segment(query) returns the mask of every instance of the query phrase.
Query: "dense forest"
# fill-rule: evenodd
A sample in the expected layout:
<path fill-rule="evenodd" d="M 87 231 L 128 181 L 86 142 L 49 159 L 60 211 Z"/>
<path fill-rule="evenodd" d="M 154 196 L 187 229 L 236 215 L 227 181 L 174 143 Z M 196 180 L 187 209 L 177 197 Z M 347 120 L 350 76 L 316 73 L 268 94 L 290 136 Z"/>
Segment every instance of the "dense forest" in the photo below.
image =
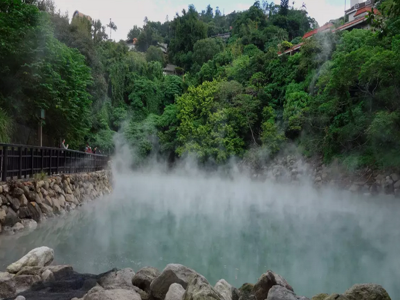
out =
<path fill-rule="evenodd" d="M 42 130 L 58 144 L 60 138 L 65 138 L 72 149 L 81 149 L 86 142 L 105 151 L 113 151 L 115 133 L 119 131 L 136 151 L 139 161 L 152 156 L 173 160 L 193 154 L 202 163 L 223 164 L 233 157 L 242 158 L 256 166 L 263 160 L 277 154 L 288 145 L 294 145 L 306 156 L 322 155 L 327 163 L 336 158 L 351 169 L 367 166 L 383 168 L 400 166 L 400 0 L 388 0 L 378 3 L 380 14 L 367 16 L 374 29 L 320 34 L 303 41 L 302 36 L 319 25 L 308 15 L 305 7 L 298 9 L 291 7 L 288 0 L 282 0 L 280 5 L 257 1 L 248 10 L 225 15 L 209 6 L 200 12 L 193 6 L 176 15 L 173 20 L 162 23 L 145 19 L 143 27 L 133 26 L 126 40 L 137 39 L 136 50 L 129 51 L 125 41 L 114 42 L 109 39 L 104 26 L 97 20 L 91 22 L 85 18 L 72 18 L 57 11 L 52 0 L 2 0 L 0 4 L 0 143 L 12 140 L 15 124 L 37 127 L 37 109 L 46 109 L 46 119 Z M 305 42 L 300 51 L 292 55 L 277 54 L 300 42 Z M 162 69 L 168 63 L 176 65 L 177 76 L 165 76 Z M 228 32 L 231 38 L 224 40 L 215 36 Z M 168 54 L 163 53 L 159 44 L 168 44 Z M 343 24 L 344 19 L 337 19 L 335 26 Z M 112 30 L 117 30 L 117 24 L 109 24 Z"/>

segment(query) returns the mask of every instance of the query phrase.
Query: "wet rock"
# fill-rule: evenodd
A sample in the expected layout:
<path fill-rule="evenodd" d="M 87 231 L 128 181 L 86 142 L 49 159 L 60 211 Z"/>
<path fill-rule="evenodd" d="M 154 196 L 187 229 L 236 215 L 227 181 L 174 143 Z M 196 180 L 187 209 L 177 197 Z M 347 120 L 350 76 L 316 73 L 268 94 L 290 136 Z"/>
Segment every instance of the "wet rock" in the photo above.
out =
<path fill-rule="evenodd" d="M 152 297 L 157 299 L 164 300 L 165 296 L 168 291 L 170 285 L 174 283 L 182 285 L 185 290 L 192 278 L 193 278 L 199 274 L 193 270 L 182 265 L 178 264 L 170 264 L 166 266 L 166 267 L 159 276 L 152 281 L 150 287 Z M 207 280 L 203 277 L 205 281 Z"/>
<path fill-rule="evenodd" d="M 224 300 L 232 300 L 232 292 L 233 288 L 226 280 L 222 279 L 218 281 L 214 287 L 214 289 L 220 293 L 223 297 Z"/>
<path fill-rule="evenodd" d="M 183 300 L 223 300 L 223 296 L 212 287 L 204 277 L 198 274 L 197 273 L 190 281 L 186 289 L 185 293 L 183 297 Z"/>
<path fill-rule="evenodd" d="M 110 290 L 106 290 L 100 287 L 95 287 L 87 293 L 83 299 L 86 300 L 141 300 L 141 299 L 138 293 L 137 293 L 133 290 L 116 289 Z"/>
<path fill-rule="evenodd" d="M 266 273 L 262 274 L 258 281 L 255 285 L 252 292 L 257 300 L 264 300 L 268 297 L 269 291 L 273 286 L 278 285 L 283 287 L 293 292 L 293 288 L 289 285 L 285 279 L 279 275 L 271 271 L 267 271 Z"/>
<path fill-rule="evenodd" d="M 15 224 L 12 228 L 12 230 L 17 231 L 23 230 L 24 228 L 24 226 L 19 222 Z"/>
<path fill-rule="evenodd" d="M 127 269 L 117 270 L 113 270 L 102 277 L 100 278 L 99 283 L 103 288 L 108 289 L 129 289 L 133 288 L 132 279 L 135 274 L 133 270 L 129 268 L 125 268 Z"/>
<path fill-rule="evenodd" d="M 38 203 L 33 202 L 29 202 L 28 204 L 28 208 L 32 218 L 33 219 L 37 222 L 39 222 L 41 221 L 43 217 L 42 212 L 40 208 Z"/>
<path fill-rule="evenodd" d="M 24 190 L 20 188 L 19 189 L 18 187 L 13 190 L 13 195 L 17 197 L 18 197 L 24 194 Z"/>
<path fill-rule="evenodd" d="M 172 283 L 165 297 L 165 300 L 182 300 L 185 293 L 185 289 L 179 284 L 175 283 L 173 285 Z"/>
<path fill-rule="evenodd" d="M 25 220 L 21 220 L 21 222 L 24 226 L 27 229 L 31 230 L 36 229 L 38 224 L 37 223 L 35 220 L 31 219 L 23 219 Z"/>
<path fill-rule="evenodd" d="M 343 294 L 343 296 L 347 298 L 349 300 L 391 300 L 391 299 L 386 291 L 382 286 L 375 284 L 357 284 L 352 287 Z"/>
<path fill-rule="evenodd" d="M 13 226 L 20 221 L 20 220 L 15 212 L 12 208 L 9 208 L 8 207 L 6 216 L 3 222 L 4 227 L 5 226 L 9 226 L 11 227 Z"/>
<path fill-rule="evenodd" d="M 25 297 L 20 295 L 21 296 L 17 296 L 14 300 L 26 300 L 26 298 Z"/>
<path fill-rule="evenodd" d="M 54 274 L 49 270 L 48 269 L 41 274 L 41 278 L 43 282 L 50 282 L 55 280 Z"/>
<path fill-rule="evenodd" d="M 3 223 L 5 220 L 7 213 L 7 209 L 2 207 L 0 209 L 0 223 Z"/>
<path fill-rule="evenodd" d="M 21 207 L 18 212 L 18 215 L 20 219 L 24 219 L 29 218 L 32 216 L 30 210 L 29 211 L 28 207 Z"/>
<path fill-rule="evenodd" d="M 53 261 L 54 257 L 54 253 L 53 249 L 44 246 L 42 247 L 36 248 L 32 250 L 16 262 L 13 263 L 7 267 L 7 271 L 14 274 L 19 272 L 23 267 L 28 266 L 38 266 L 43 267 L 48 265 Z"/>
<path fill-rule="evenodd" d="M 278 285 L 275 285 L 269 290 L 267 300 L 298 300 L 296 296 L 293 292 L 294 291 L 289 290 L 286 288 L 282 286 Z"/>
<path fill-rule="evenodd" d="M 313 296 L 311 300 L 324 300 L 330 295 L 326 294 L 320 294 L 316 295 L 314 297 Z"/>
<path fill-rule="evenodd" d="M 55 266 L 47 266 L 42 269 L 42 272 L 44 272 L 48 270 L 52 272 L 55 278 L 55 280 L 59 280 L 62 278 L 68 277 L 73 275 L 74 271 L 73 272 L 73 267 L 69 265 L 57 265 Z"/>
<path fill-rule="evenodd" d="M 399 189 L 400 187 L 400 180 L 399 180 L 394 184 L 394 188 L 396 189 Z"/>
<path fill-rule="evenodd" d="M 72 203 L 76 205 L 79 204 L 79 203 L 75 197 L 71 194 L 66 194 L 65 197 L 66 201 L 70 203 Z"/>
<path fill-rule="evenodd" d="M 44 203 L 40 203 L 39 206 L 42 212 L 43 213 L 50 217 L 53 216 L 54 216 L 53 209 L 49 206 Z"/>
<path fill-rule="evenodd" d="M 146 292 L 146 293 L 150 293 L 150 286 L 152 281 L 161 274 L 159 270 L 155 268 L 151 267 L 145 267 L 141 269 L 133 276 L 132 280 L 132 284 L 137 287 Z"/>
<path fill-rule="evenodd" d="M 0 298 L 5 298 L 14 296 L 16 293 L 15 282 L 12 277 L 12 275 L 6 272 L 0 272 Z"/>
<path fill-rule="evenodd" d="M 49 197 L 48 195 L 44 197 L 44 199 L 43 203 L 51 207 L 53 207 L 53 202 L 51 198 L 50 199 L 50 195 Z"/>
<path fill-rule="evenodd" d="M 41 279 L 41 277 L 36 275 L 20 275 L 22 276 L 17 276 L 13 277 L 14 282 L 15 280 L 16 293 L 18 294 L 27 290 L 31 288 L 33 284 L 34 284 L 40 281 Z"/>
<path fill-rule="evenodd" d="M 400 180 L 400 176 L 399 175 L 394 173 L 395 174 L 391 174 L 391 176 L 390 176 L 393 181 L 396 182 Z"/>

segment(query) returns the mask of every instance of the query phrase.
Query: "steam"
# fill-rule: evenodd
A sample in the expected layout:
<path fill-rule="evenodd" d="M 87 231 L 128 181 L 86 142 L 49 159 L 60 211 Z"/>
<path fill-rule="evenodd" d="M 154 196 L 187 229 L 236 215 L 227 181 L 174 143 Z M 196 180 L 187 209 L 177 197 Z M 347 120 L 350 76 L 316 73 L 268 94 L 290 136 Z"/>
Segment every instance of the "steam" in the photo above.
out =
<path fill-rule="evenodd" d="M 117 137 L 117 151 L 112 163 L 114 187 L 113 195 L 99 199 L 60 219 L 48 220 L 37 230 L 27 235 L 2 238 L 0 245 L 0 255 L 1 269 L 34 247 L 45 245 L 55 249 L 56 264 L 72 264 L 77 271 L 99 273 L 115 267 L 121 268 L 130 267 L 135 270 L 148 265 L 162 269 L 169 263 L 180 263 L 192 268 L 205 276 L 213 284 L 222 277 L 238 288 L 245 282 L 255 283 L 260 275 L 270 269 L 285 277 L 292 286 L 297 294 L 310 297 L 320 292 L 341 293 L 354 284 L 371 282 L 383 285 L 394 300 L 400 297 L 398 282 L 400 271 L 400 240 L 398 211 L 399 203 L 390 198 L 380 197 L 374 199 L 357 196 L 342 191 L 330 189 L 315 190 L 306 179 L 298 184 L 280 184 L 270 181 L 254 181 L 232 162 L 228 173 L 225 168 L 212 173 L 198 170 L 196 161 L 189 158 L 181 163 L 173 170 L 167 170 L 166 166 L 155 162 L 140 170 L 132 171 L 132 151 Z"/>

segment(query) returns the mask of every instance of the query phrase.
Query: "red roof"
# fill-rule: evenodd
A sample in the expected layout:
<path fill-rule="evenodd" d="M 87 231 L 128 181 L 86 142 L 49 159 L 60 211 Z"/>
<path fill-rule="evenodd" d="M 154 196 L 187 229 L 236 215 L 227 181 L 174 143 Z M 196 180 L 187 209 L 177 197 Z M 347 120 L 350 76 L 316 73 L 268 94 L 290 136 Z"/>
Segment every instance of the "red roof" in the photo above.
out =
<path fill-rule="evenodd" d="M 303 39 L 305 39 L 314 35 L 318 33 L 319 32 L 321 32 L 331 28 L 335 26 L 331 23 L 326 23 L 326 24 L 319 28 L 313 30 L 307 33 L 303 36 Z"/>
<path fill-rule="evenodd" d="M 348 22 L 341 26 L 335 29 L 334 32 L 338 31 L 342 31 L 347 29 L 348 28 L 363 22 L 367 21 L 367 19 L 363 17 L 359 17 L 352 21 Z"/>
<path fill-rule="evenodd" d="M 355 17 L 366 12 L 370 12 L 372 11 L 372 7 L 370 5 L 369 7 L 365 7 L 358 10 L 357 11 L 354 16 Z M 378 10 L 374 8 L 374 13 L 377 14 L 380 12 Z"/>

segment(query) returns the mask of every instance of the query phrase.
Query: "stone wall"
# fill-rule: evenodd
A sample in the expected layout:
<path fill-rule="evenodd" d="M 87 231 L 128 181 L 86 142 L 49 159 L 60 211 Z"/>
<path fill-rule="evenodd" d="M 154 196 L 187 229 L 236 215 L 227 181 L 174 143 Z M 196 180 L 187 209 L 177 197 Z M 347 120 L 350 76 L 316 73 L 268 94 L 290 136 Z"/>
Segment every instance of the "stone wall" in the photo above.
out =
<path fill-rule="evenodd" d="M 16 231 L 24 229 L 25 227 L 32 228 L 36 227 L 38 222 L 40 222 L 47 218 L 54 217 L 74 209 L 85 201 L 92 200 L 103 195 L 111 193 L 111 174 L 107 171 L 98 171 L 98 172 L 74 174 L 63 175 L 45 178 L 41 180 L 20 181 L 0 182 L 0 232 L 7 232 L 12 233 Z"/>

